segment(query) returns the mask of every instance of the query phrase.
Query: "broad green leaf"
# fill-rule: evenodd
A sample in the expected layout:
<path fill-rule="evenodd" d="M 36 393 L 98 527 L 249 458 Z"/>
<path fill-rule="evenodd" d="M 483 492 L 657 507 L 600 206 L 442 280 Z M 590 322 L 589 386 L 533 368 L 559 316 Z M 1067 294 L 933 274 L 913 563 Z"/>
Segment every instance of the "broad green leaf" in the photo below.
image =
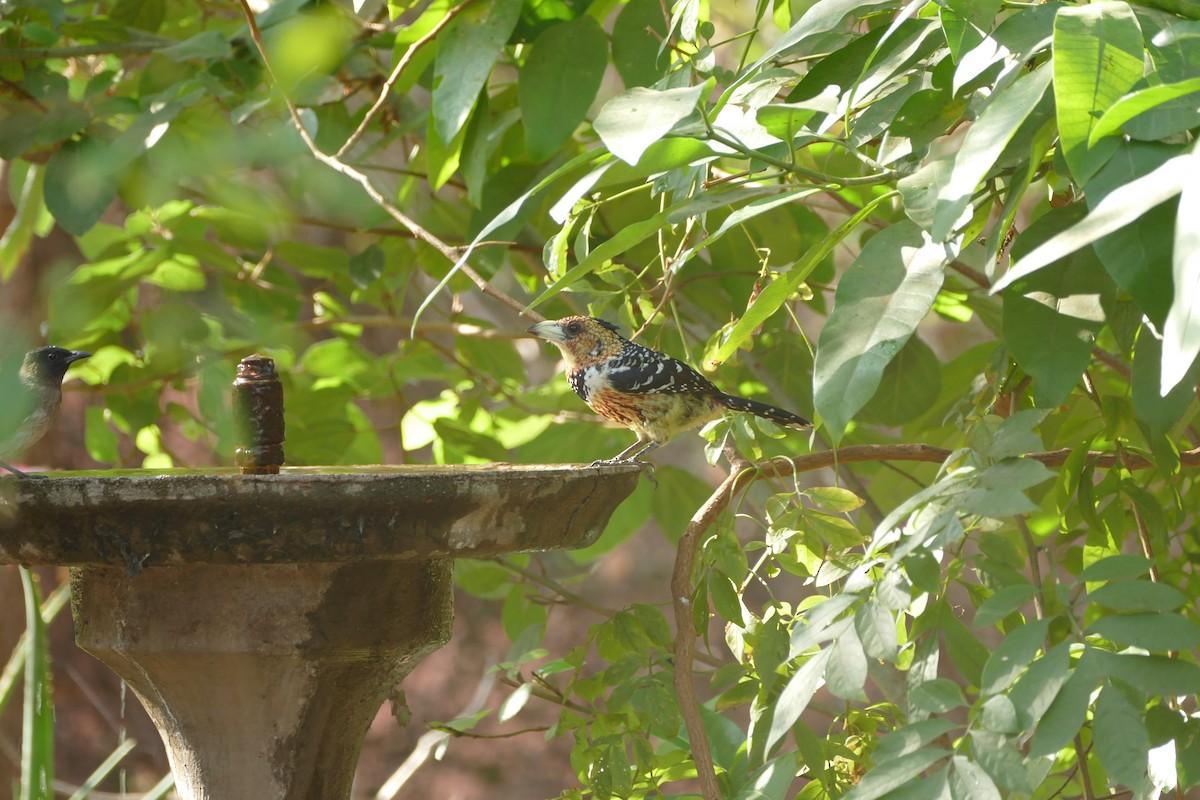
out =
<path fill-rule="evenodd" d="M 1182 381 L 1200 353 L 1200 225 L 1195 221 L 1200 220 L 1200 146 L 1193 145 L 1192 153 L 1182 166 L 1189 172 L 1184 178 L 1176 219 L 1172 269 L 1174 291 L 1163 329 L 1162 361 L 1160 394 L 1165 397 Z M 1200 77 L 1193 81 L 1200 92 Z"/>
<path fill-rule="evenodd" d="M 1150 695 L 1163 696 L 1195 694 L 1200 693 L 1200 666 L 1188 661 L 1160 656 L 1126 653 L 1116 654 L 1094 649 L 1092 653 L 1095 663 L 1095 667 L 1101 674 L 1117 678 Z"/>
<path fill-rule="evenodd" d="M 988 774 L 999 787 L 1028 794 L 1033 791 L 1023 758 L 1010 737 L 993 731 L 978 729 L 971 732 L 972 754 L 977 762 Z"/>
<path fill-rule="evenodd" d="M 232 53 L 229 37 L 216 30 L 209 30 L 198 33 L 174 45 L 160 49 L 158 53 L 177 61 L 185 61 L 193 59 L 204 60 L 219 60 L 229 58 Z"/>
<path fill-rule="evenodd" d="M 1186 596 L 1179 590 L 1168 584 L 1140 581 L 1111 582 L 1088 593 L 1089 601 L 1113 610 L 1128 612 L 1164 612 L 1176 610 L 1189 602 Z"/>
<path fill-rule="evenodd" d="M 656 0 L 630 0 L 618 15 L 612 28 L 612 55 L 613 63 L 627 88 L 653 85 L 667 72 L 670 62 L 670 51 L 661 45 L 666 37 L 667 25 L 662 4 Z"/>
<path fill-rule="evenodd" d="M 1116 283 L 1129 293 L 1160 331 L 1170 306 L 1172 293 L 1171 272 L 1172 230 L 1176 217 L 1176 200 L 1169 198 L 1165 202 L 1145 208 L 1134 224 L 1127 225 L 1096 240 L 1092 247 Z M 1117 152 L 1086 186 L 1086 199 L 1089 207 L 1094 213 L 1111 192 L 1119 191 L 1174 158 L 1187 159 L 1185 148 L 1175 145 L 1132 141 L 1123 143 Z M 1175 166 L 1185 172 L 1179 178 L 1180 188 L 1186 177 L 1187 163 L 1185 159 Z M 1155 193 L 1154 186 L 1147 190 Z"/>
<path fill-rule="evenodd" d="M 825 648 L 802 664 L 788 681 L 774 705 L 769 729 L 763 752 L 770 752 L 775 744 L 782 738 L 799 719 L 819 687 L 833 648 Z"/>
<path fill-rule="evenodd" d="M 1040 658 L 1034 661 L 1013 687 L 1008 696 L 1017 712 L 1019 729 L 1007 732 L 1017 733 L 1037 725 L 1069 679 L 1069 657 L 1070 643 L 1062 642 L 1053 647 Z"/>
<path fill-rule="evenodd" d="M 1132 92 L 1123 97 L 1107 109 L 1091 131 L 1088 146 L 1092 147 L 1103 137 L 1117 133 L 1123 125 L 1138 115 L 1169 101 L 1191 94 L 1200 92 L 1200 77 L 1187 80 L 1152 86 Z"/>
<path fill-rule="evenodd" d="M 444 143 L 452 142 L 467 120 L 479 94 L 485 85 L 494 64 L 518 21 L 522 4 L 520 0 L 496 0 L 490 3 L 476 3 L 462 13 L 449 31 L 438 38 L 438 50 L 434 65 L 434 81 L 432 93 L 432 111 L 436 133 Z"/>
<path fill-rule="evenodd" d="M 826 687 L 835 696 L 850 700 L 865 700 L 866 696 L 863 691 L 868 669 L 867 657 L 854 626 L 848 626 L 830 648 L 831 652 L 825 673 Z"/>
<path fill-rule="evenodd" d="M 1029 758 L 1036 758 L 1056 753 L 1071 741 L 1084 723 L 1092 693 L 1099 678 L 1089 659 L 1090 653 L 1086 651 L 1040 719 L 1030 743 Z"/>
<path fill-rule="evenodd" d="M 906 724 L 892 731 L 879 739 L 873 755 L 876 764 L 881 764 L 892 759 L 910 754 L 926 747 L 928 743 L 958 727 L 954 722 L 944 718 L 933 718 Z"/>
<path fill-rule="evenodd" d="M 1149 740 L 1140 709 L 1136 708 L 1120 689 L 1112 684 L 1106 684 L 1102 689 L 1096 703 L 1093 724 L 1093 740 L 1097 756 L 1111 778 L 1129 787 L 1139 787 L 1145 778 L 1148 761 Z"/>
<path fill-rule="evenodd" d="M 1037 594 L 1036 588 L 1029 584 L 1017 584 L 1000 588 L 979 605 L 974 616 L 973 625 L 977 628 L 993 625 L 1015 611 Z"/>
<path fill-rule="evenodd" d="M 835 625 L 840 624 L 833 621 L 839 617 L 857 601 L 857 596 L 849 593 L 839 593 L 825 600 L 807 611 L 795 625 L 790 635 L 789 659 L 794 658 L 812 647 L 833 637 L 831 632 Z"/>
<path fill-rule="evenodd" d="M 929 767 L 949 754 L 949 751 L 937 748 L 926 748 L 887 761 L 868 771 L 845 796 L 845 800 L 875 800 L 913 780 Z"/>
<path fill-rule="evenodd" d="M 985 695 L 991 695 L 1004 690 L 1010 686 L 1032 661 L 1038 650 L 1042 648 L 1051 620 L 1046 618 L 1029 622 L 1011 632 L 997 645 L 984 667 L 981 679 L 981 692 Z"/>
<path fill-rule="evenodd" d="M 726 361 L 796 292 L 800 285 L 811 273 L 835 248 L 885 201 L 895 196 L 890 193 L 881 196 L 866 205 L 808 251 L 788 272 L 784 277 L 776 279 L 761 292 L 715 352 L 706 355 L 705 367 L 714 367 Z"/>
<path fill-rule="evenodd" d="M 594 123 L 594 128 L 610 152 L 628 164 L 636 164 L 647 148 L 664 137 L 673 127 L 693 113 L 707 85 L 700 85 L 659 91 L 642 87 L 635 87 L 609 100 L 600 111 Z"/>
<path fill-rule="evenodd" d="M 1090 582 L 1136 578 L 1147 574 L 1154 562 L 1144 556 L 1127 554 L 1121 554 L 1102 558 L 1090 564 L 1081 571 L 1079 579 Z"/>
<path fill-rule="evenodd" d="M 1036 507 L 1022 491 L 1054 477 L 1054 473 L 1038 461 L 1026 458 L 1008 458 L 991 465 L 979 472 L 976 486 L 962 494 L 959 504 L 962 509 L 982 516 L 998 518 L 1031 511 Z"/>
<path fill-rule="evenodd" d="M 1089 626 L 1088 632 L 1098 634 L 1119 645 L 1130 645 L 1150 651 L 1181 651 L 1200 647 L 1200 626 L 1178 613 L 1152 613 L 1117 614 L 1101 617 Z"/>
<path fill-rule="evenodd" d="M 1197 375 L 1200 371 L 1200 363 L 1193 362 L 1185 373 L 1185 380 L 1178 383 L 1164 396 L 1160 393 L 1163 360 L 1162 351 L 1163 344 L 1149 324 L 1143 323 L 1134 348 L 1130 390 L 1133 410 L 1137 418 L 1145 424 L 1153 447 L 1154 441 L 1166 437 L 1173 427 L 1186 412 L 1195 399 L 1194 389 Z M 1191 383 L 1186 380 L 1191 375 Z"/>
<path fill-rule="evenodd" d="M 967 705 L 960 687 L 952 681 L 945 679 L 935 679 L 921 684 L 912 691 L 909 696 L 909 702 L 926 711 L 933 713 L 943 713 Z"/>
<path fill-rule="evenodd" d="M 861 606 L 855 616 L 855 626 L 864 649 L 869 657 L 893 663 L 896 657 L 898 644 L 896 621 L 892 613 L 879 602 L 875 597 Z"/>
<path fill-rule="evenodd" d="M 1014 359 L 1032 377 L 1035 402 L 1040 408 L 1052 408 L 1063 402 L 1077 384 L 1091 360 L 1093 341 L 1105 321 L 1104 303 L 1115 295 L 1115 288 L 1090 247 L 1085 247 L 1015 282 L 1005 292 L 1003 308 L 1003 332 Z M 1079 204 L 1049 211 L 1021 234 L 1013 248 L 1013 257 L 1017 258 L 1079 221 L 1085 211 Z"/>
<path fill-rule="evenodd" d="M 1089 138 L 1101 115 L 1120 99 L 1142 76 L 1144 55 L 1141 30 L 1131 9 L 1125 2 L 1102 2 L 1082 6 L 1063 8 L 1056 14 L 1054 29 L 1054 83 L 1059 132 L 1065 159 L 1078 186 L 1084 185 L 1117 148 L 1116 140 L 1100 140 L 1093 149 L 1088 146 Z"/>
<path fill-rule="evenodd" d="M 879 386 L 872 398 L 859 412 L 859 419 L 867 423 L 896 426 L 905 424 L 923 415 L 937 399 L 941 390 L 942 366 L 933 350 L 918 336 L 912 336 L 885 368 L 880 380 Z"/>
<path fill-rule="evenodd" d="M 753 218 L 822 191 L 817 188 L 798 188 L 779 195 L 758 198 L 733 211 L 726 217 L 717 230 L 684 251 L 674 263 L 673 268 L 677 269 L 689 260 L 695 253 L 704 249 L 730 231 L 737 228 Z M 789 276 L 795 268 L 789 269 Z"/>
<path fill-rule="evenodd" d="M 596 148 L 580 154 L 569 161 L 553 170 L 530 189 L 507 206 L 480 230 L 464 250 L 458 260 L 433 290 L 426 295 L 414 315 L 413 326 L 414 331 L 423 312 L 470 258 L 478 246 L 492 233 L 517 217 L 522 211 L 528 201 L 560 178 L 569 174 L 583 165 L 596 161 L 602 162 L 612 157 Z"/>
<path fill-rule="evenodd" d="M 51 157 L 46 166 L 43 191 L 46 207 L 64 229 L 73 235 L 81 235 L 91 228 L 116 197 L 117 188 L 116 181 L 106 162 L 108 157 L 106 144 L 96 139 L 65 142 Z"/>
<path fill-rule="evenodd" d="M 569 137 L 584 118 L 599 88 L 608 58 L 608 43 L 604 32 L 591 16 L 582 15 L 571 21 L 554 25 L 546 29 L 533 44 L 528 57 L 520 72 L 518 87 L 527 148 L 531 159 L 539 163 L 550 158 Z"/>
<path fill-rule="evenodd" d="M 988 773 L 978 764 L 961 755 L 956 755 L 953 759 L 953 771 L 950 778 L 951 797 L 955 800 L 1000 800 L 1001 795 Z"/>
<path fill-rule="evenodd" d="M 837 287 L 834 308 L 821 332 L 814 367 L 814 403 L 835 441 L 840 439 L 848 423 L 875 392 L 887 363 L 899 352 L 931 307 L 941 286 L 947 255 L 942 245 L 933 242 L 911 222 L 892 225 L 868 241 Z"/>
<path fill-rule="evenodd" d="M 1004 276 L 990 289 L 993 294 L 1004 289 L 1020 278 L 1027 276 L 1091 243 L 1140 219 L 1147 211 L 1179 194 L 1188 171 L 1185 161 L 1190 156 L 1182 155 L 1171 158 L 1148 174 L 1115 188 L 1101 201 L 1091 208 L 1090 213 L 1080 223 L 1053 237 L 1016 262 Z M 1114 275 L 1118 283 L 1122 283 L 1121 277 Z"/>
<path fill-rule="evenodd" d="M 1053 74 L 1048 67 L 1041 67 L 1023 76 L 993 98 L 967 133 L 960 149 L 954 159 L 949 179 L 939 190 L 930 233 L 934 241 L 945 241 L 962 223 L 962 219 L 978 186 L 994 167 L 996 161 L 1014 135 L 1041 100 Z"/>
<path fill-rule="evenodd" d="M 1019 722 L 1016 704 L 1008 696 L 1001 694 L 990 696 L 984 703 L 979 718 L 981 726 L 986 730 L 1007 734 L 1016 734 L 1021 732 L 1022 728 Z"/>

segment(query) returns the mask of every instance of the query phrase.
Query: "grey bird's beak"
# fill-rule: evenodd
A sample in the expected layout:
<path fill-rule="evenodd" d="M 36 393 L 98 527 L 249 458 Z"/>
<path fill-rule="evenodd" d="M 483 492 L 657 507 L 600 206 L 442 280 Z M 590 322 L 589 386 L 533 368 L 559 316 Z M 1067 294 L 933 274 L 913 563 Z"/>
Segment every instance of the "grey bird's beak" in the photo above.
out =
<path fill-rule="evenodd" d="M 67 365 L 90 357 L 92 353 L 85 351 L 71 351 L 70 355 L 66 359 Z"/>
<path fill-rule="evenodd" d="M 559 325 L 556 321 L 548 320 L 536 324 L 528 328 L 526 332 L 534 336 L 548 341 L 554 343 L 562 342 L 566 340 Z"/>

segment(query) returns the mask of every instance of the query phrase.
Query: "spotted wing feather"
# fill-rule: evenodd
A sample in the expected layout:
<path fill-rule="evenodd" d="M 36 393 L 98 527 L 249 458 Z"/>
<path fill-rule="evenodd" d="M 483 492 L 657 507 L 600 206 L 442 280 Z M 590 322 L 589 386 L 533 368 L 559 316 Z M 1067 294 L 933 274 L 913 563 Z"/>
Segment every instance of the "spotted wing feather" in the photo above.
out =
<path fill-rule="evenodd" d="M 716 395 L 720 393 L 716 386 L 687 364 L 631 342 L 620 355 L 610 360 L 606 366 L 608 382 L 613 390 L 631 394 L 677 394 Z"/>

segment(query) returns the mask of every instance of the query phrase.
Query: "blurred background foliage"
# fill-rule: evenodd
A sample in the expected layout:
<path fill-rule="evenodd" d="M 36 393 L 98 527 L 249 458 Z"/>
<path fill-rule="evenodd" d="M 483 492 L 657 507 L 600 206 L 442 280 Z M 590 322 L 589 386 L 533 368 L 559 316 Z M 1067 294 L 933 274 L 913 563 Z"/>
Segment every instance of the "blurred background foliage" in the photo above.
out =
<path fill-rule="evenodd" d="M 1200 780 L 1200 737 L 1194 469 L 1200 196 L 1200 12 L 1186 0 L 1085 3 L 1002 0 L 784 0 L 732 3 L 691 0 L 525 0 L 335 3 L 283 0 L 265 8 L 174 0 L 15 0 L 0 19 L 0 148 L 6 199 L 0 266 L 6 301 L 0 355 L 9 365 L 35 340 L 92 351 L 63 417 L 78 410 L 88 459 L 67 456 L 69 466 L 198 467 L 228 464 L 234 447 L 226 400 L 235 362 L 255 350 L 274 357 L 285 381 L 289 462 L 298 465 L 585 461 L 618 453 L 631 434 L 602 426 L 570 393 L 548 352 L 519 333 L 539 314 L 592 313 L 713 374 L 725 390 L 774 401 L 819 420 L 811 441 L 744 418 L 718 423 L 657 453 L 659 489 L 645 485 L 619 509 L 600 544 L 582 553 L 457 565 L 468 595 L 496 602 L 510 650 L 497 666 L 510 691 L 494 714 L 472 714 L 451 727 L 501 731 L 517 712 L 549 714 L 547 737 L 570 745 L 567 797 L 941 797 L 1182 795 Z M 664 579 L 599 602 L 588 594 L 605 560 L 633 550 L 669 557 L 654 529 L 680 547 L 701 654 L 681 663 Z M 776 462 L 752 488 L 724 486 L 715 462 L 729 443 L 753 462 L 841 445 L 847 461 Z M 604 622 L 563 634 L 564 605 L 604 614 Z M 695 668 L 700 706 L 680 692 L 676 672 Z M 723 516 L 697 513 L 711 495 Z"/>

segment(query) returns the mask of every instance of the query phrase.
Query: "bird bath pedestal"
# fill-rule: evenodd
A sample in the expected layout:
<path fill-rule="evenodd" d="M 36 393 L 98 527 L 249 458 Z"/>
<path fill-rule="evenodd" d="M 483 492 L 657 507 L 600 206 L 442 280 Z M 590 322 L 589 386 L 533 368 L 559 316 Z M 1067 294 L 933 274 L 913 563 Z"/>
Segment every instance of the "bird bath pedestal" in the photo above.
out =
<path fill-rule="evenodd" d="M 119 674 L 139 696 L 164 739 L 180 796 L 186 800 L 336 800 L 347 798 L 366 728 L 389 692 L 420 660 L 448 640 L 452 618 L 451 559 L 587 546 L 597 538 L 615 507 L 636 488 L 637 466 L 574 467 L 490 465 L 482 467 L 383 467 L 333 473 L 287 468 L 279 476 L 212 473 L 70 475 L 46 480 L 0 479 L 0 563 L 69 566 L 77 643 Z"/>

